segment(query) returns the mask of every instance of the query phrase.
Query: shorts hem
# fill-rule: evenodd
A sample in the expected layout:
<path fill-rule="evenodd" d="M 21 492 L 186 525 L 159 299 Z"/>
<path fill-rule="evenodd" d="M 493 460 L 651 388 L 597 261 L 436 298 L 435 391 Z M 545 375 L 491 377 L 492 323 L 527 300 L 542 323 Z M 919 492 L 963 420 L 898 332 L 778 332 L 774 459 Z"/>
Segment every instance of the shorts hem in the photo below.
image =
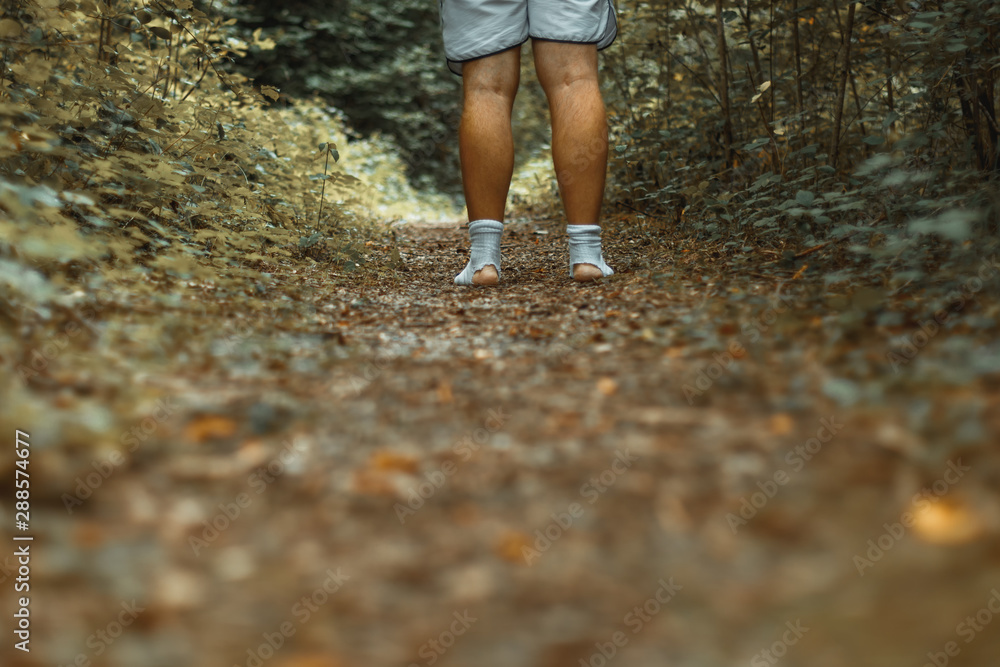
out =
<path fill-rule="evenodd" d="M 580 40 L 561 38 L 538 36 L 532 35 L 529 39 L 548 42 L 585 45 L 598 45 L 598 51 L 607 49 L 614 43 L 617 38 L 617 32 L 610 42 L 603 46 L 599 46 L 604 40 Z"/>
<path fill-rule="evenodd" d="M 613 4 L 609 0 L 608 5 L 608 9 L 612 32 L 610 41 L 605 44 L 602 43 L 608 38 L 606 34 L 599 39 L 595 40 L 580 40 L 565 38 L 548 37 L 540 35 L 534 35 L 529 32 L 530 39 L 560 43 L 588 45 L 597 45 L 598 51 L 602 51 L 608 48 L 614 44 L 619 34 L 619 26 L 617 12 L 615 12 Z"/>
<path fill-rule="evenodd" d="M 598 51 L 602 51 L 613 45 L 617 39 L 620 28 L 617 13 L 611 0 L 607 0 L 608 16 L 610 20 L 610 41 L 606 32 L 598 39 L 592 40 L 557 37 L 549 37 L 531 34 L 529 25 L 527 37 L 506 47 L 475 55 L 469 57 L 457 58 L 446 57 L 447 66 L 452 73 L 458 76 L 462 77 L 462 67 L 464 63 L 496 55 L 510 49 L 523 45 L 528 39 L 570 44 L 595 45 Z M 441 7 L 443 12 L 443 0 L 441 0 Z"/>
<path fill-rule="evenodd" d="M 496 55 L 517 47 L 522 46 L 530 37 L 505 47 L 486 53 L 465 58 L 447 58 L 447 64 L 450 71 L 457 76 L 462 76 L 461 69 L 461 65 L 466 63 Z"/>

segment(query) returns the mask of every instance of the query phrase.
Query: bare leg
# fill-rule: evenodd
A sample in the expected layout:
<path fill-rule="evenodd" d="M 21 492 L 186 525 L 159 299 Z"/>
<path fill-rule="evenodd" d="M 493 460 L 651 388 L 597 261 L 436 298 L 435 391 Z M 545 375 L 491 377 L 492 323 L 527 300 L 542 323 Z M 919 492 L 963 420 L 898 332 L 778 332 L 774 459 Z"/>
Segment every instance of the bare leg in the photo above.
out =
<path fill-rule="evenodd" d="M 466 63 L 463 67 L 464 104 L 459 136 L 464 192 L 470 221 L 481 220 L 494 220 L 502 222 L 514 164 L 514 150 L 511 123 L 511 112 L 519 83 L 520 69 L 520 46 L 495 55 Z M 474 284 L 492 285 L 498 282 L 498 267 L 488 265 L 474 274 Z"/>
<path fill-rule="evenodd" d="M 608 151 L 608 133 L 606 113 L 598 82 L 597 50 L 595 46 L 533 40 L 533 48 L 536 72 L 548 99 L 552 124 L 552 149 L 554 165 L 568 225 L 599 225 L 604 193 Z M 574 278 L 580 282 L 602 277 L 602 271 L 592 264 L 578 264 L 574 269 Z"/>

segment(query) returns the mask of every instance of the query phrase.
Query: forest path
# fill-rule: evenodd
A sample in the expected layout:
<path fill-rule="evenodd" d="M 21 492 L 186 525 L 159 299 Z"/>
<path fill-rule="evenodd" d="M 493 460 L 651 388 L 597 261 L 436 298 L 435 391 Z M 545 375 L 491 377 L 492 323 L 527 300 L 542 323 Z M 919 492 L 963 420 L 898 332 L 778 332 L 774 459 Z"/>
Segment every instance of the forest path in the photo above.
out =
<path fill-rule="evenodd" d="M 126 383 L 110 363 L 76 378 L 97 385 L 81 398 L 64 393 L 63 408 L 82 400 L 80 412 L 132 401 L 134 417 L 110 417 L 115 435 L 40 455 L 37 526 L 49 557 L 39 565 L 37 631 L 48 638 L 36 654 L 10 656 L 14 665 L 66 664 L 80 653 L 96 657 L 84 640 L 116 618 L 122 601 L 136 600 L 145 611 L 108 654 L 128 665 L 446 665 L 567 667 L 606 664 L 613 651 L 622 666 L 711 666 L 782 663 L 789 665 L 916 666 L 956 636 L 955 625 L 988 603 L 998 574 L 998 510 L 985 499 L 997 478 L 997 460 L 984 451 L 999 431 L 996 389 L 977 392 L 979 430 L 956 436 L 969 421 L 970 391 L 943 383 L 904 384 L 885 365 L 886 344 L 856 296 L 834 294 L 793 267 L 783 270 L 761 261 L 726 265 L 688 240 L 653 246 L 644 236 L 606 231 L 605 256 L 618 274 L 597 284 L 577 285 L 567 277 L 565 235 L 556 221 L 520 220 L 505 231 L 502 284 L 496 288 L 458 288 L 450 282 L 466 260 L 466 233 L 453 224 L 397 227 L 404 279 L 395 283 L 337 287 L 323 267 L 284 274 L 238 298 L 202 290 L 183 298 L 173 319 L 135 302 L 104 330 L 102 346 L 147 367 Z M 963 665 L 982 665 L 1000 653 L 1000 633 L 989 630 L 961 647 Z M 911 526 L 900 524 L 914 494 L 937 483 L 943 490 Z M 66 492 L 102 468 L 110 473 L 66 511 Z M 129 431 L 136 436 L 119 466 L 104 464 Z M 38 420 L 37 441 L 60 437 Z M 852 303 L 862 311 L 853 321 L 836 308 Z M 47 381 L 70 382 L 52 370 Z"/>

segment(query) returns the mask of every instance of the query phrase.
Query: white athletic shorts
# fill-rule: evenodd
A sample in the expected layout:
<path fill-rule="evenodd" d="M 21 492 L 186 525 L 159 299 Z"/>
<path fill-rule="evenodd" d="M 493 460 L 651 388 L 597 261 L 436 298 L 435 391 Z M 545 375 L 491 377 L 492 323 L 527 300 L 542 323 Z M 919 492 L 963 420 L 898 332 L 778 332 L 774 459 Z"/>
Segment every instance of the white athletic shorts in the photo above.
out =
<path fill-rule="evenodd" d="M 442 31 L 448 65 L 452 72 L 461 76 L 462 63 L 496 54 L 524 43 L 529 38 L 570 43 L 595 44 L 599 50 L 611 45 L 617 34 L 617 20 L 612 0 L 439 0 Z"/>

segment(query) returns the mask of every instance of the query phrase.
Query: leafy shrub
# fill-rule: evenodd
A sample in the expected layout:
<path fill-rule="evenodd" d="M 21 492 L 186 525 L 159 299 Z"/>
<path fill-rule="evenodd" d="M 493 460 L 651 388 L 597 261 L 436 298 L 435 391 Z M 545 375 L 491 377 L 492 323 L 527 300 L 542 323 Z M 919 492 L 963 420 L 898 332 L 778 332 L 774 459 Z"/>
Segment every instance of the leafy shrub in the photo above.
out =
<path fill-rule="evenodd" d="M 667 226 L 681 225 L 738 253 L 746 244 L 794 248 L 837 239 L 852 240 L 853 258 L 876 270 L 929 268 L 944 255 L 971 247 L 974 239 L 997 240 L 997 67 L 1000 63 L 1000 7 L 989 1 L 829 3 L 810 0 L 695 3 L 684 0 L 653 0 L 622 7 L 622 43 L 608 54 L 615 148 L 612 168 L 617 201 Z"/>
<path fill-rule="evenodd" d="M 375 232 L 364 216 L 374 196 L 337 165 L 338 152 L 330 140 L 343 136 L 335 117 L 322 113 L 318 124 L 309 103 L 297 103 L 280 112 L 269 111 L 266 97 L 277 97 L 274 89 L 251 90 L 243 77 L 221 71 L 218 62 L 245 53 L 248 45 L 237 38 L 224 18 L 199 11 L 189 0 L 157 0 L 144 7 L 123 2 L 39 0 L 10 4 L 0 20 L 5 57 L 0 78 L 0 131 L 7 140 L 0 145 L 0 279 L 12 289 L 6 312 L 16 320 L 30 312 L 44 313 L 67 279 L 91 287 L 108 282 L 141 283 L 153 272 L 167 280 L 229 281 L 235 284 L 255 279 L 285 263 L 311 257 L 349 268 L 364 263 L 364 244 Z"/>
<path fill-rule="evenodd" d="M 252 47 L 237 60 L 240 71 L 257 81 L 280 88 L 283 94 L 293 98 L 309 98 L 317 94 L 345 113 L 358 137 L 382 133 L 395 141 L 412 181 L 423 189 L 458 192 L 460 187 L 456 136 L 459 118 L 459 80 L 446 69 L 441 41 L 437 3 L 420 0 L 337 0 L 321 3 L 298 1 L 249 0 L 226 5 L 225 12 L 236 18 L 243 33 L 256 35 L 274 48 Z"/>

